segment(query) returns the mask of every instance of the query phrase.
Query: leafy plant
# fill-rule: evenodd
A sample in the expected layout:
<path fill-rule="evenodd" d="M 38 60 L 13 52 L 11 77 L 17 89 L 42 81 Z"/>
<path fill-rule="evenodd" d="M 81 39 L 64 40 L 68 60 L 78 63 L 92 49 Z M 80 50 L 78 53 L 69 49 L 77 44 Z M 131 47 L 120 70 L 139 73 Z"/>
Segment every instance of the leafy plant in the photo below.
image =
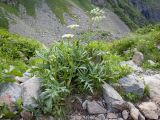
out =
<path fill-rule="evenodd" d="M 42 92 L 40 96 L 40 106 L 44 109 L 40 109 L 45 113 L 48 113 L 53 115 L 57 115 L 61 116 L 60 112 L 61 113 L 64 113 L 63 108 L 65 104 L 65 98 L 71 94 L 80 93 L 80 94 L 85 93 L 94 93 L 95 89 L 97 92 L 101 86 L 104 82 L 117 82 L 118 79 L 122 76 L 128 73 L 129 69 L 120 66 L 119 63 L 121 61 L 119 56 L 114 55 L 110 54 L 100 48 L 92 48 L 90 44 L 93 44 L 89 42 L 85 45 L 81 44 L 81 42 L 76 40 L 72 42 L 67 43 L 62 41 L 62 42 L 56 44 L 49 49 L 44 49 L 41 51 L 37 52 L 37 57 L 42 59 L 43 63 L 36 66 L 33 70 L 34 73 L 38 76 L 43 79 L 42 84 Z M 61 111 L 57 113 L 56 111 L 60 111 L 59 110 Z"/>

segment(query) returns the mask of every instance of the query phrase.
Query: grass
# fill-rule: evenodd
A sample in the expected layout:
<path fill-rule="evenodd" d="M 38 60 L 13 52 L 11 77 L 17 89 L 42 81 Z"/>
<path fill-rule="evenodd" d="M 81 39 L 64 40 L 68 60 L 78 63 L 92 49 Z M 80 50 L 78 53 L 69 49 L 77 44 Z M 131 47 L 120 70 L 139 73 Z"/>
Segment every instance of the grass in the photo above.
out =
<path fill-rule="evenodd" d="M 120 55 L 126 60 L 130 60 L 132 57 L 134 53 L 135 52 L 133 52 L 135 48 L 139 51 L 143 53 L 145 59 L 143 64 L 141 65 L 145 68 L 147 68 L 160 69 L 160 58 L 159 53 L 160 55 L 160 51 L 157 47 L 158 44 L 159 46 L 160 41 L 159 36 L 160 38 L 160 25 L 152 26 L 151 24 L 150 26 L 140 29 L 134 33 L 127 37 L 121 39 L 121 40 L 113 42 L 111 48 L 113 51 L 114 52 L 118 52 L 116 53 Z M 146 61 L 151 60 L 155 62 L 156 64 L 154 66 L 150 66 L 148 62 Z M 128 53 L 126 54 L 124 54 L 124 51 L 128 51 Z"/>
<path fill-rule="evenodd" d="M 81 8 L 86 11 L 89 11 L 93 9 L 93 6 L 91 5 L 89 0 L 70 0 Z"/>
<path fill-rule="evenodd" d="M 33 16 L 35 16 L 35 11 L 36 5 L 37 5 L 39 0 L 18 0 L 18 4 L 22 4 L 26 9 L 28 15 Z M 42 0 L 40 0 L 40 1 L 41 1 Z"/>
<path fill-rule="evenodd" d="M 1 61 L 0 68 L 0 82 L 4 82 L 13 81 L 14 76 L 20 76 L 28 69 L 29 65 L 29 61 L 35 54 L 35 50 L 39 48 L 41 44 L 33 40 L 22 37 L 21 36 L 12 34 L 3 29 L 0 29 L 0 63 Z"/>
<path fill-rule="evenodd" d="M 3 12 L 3 11 L 0 7 L 0 27 L 3 28 L 9 29 L 8 28 L 8 24 L 9 24 L 7 19 Z"/>
<path fill-rule="evenodd" d="M 55 15 L 59 18 L 60 22 L 64 24 L 65 22 L 64 18 L 64 14 L 67 13 L 71 14 L 69 10 L 69 8 L 70 4 L 65 0 L 57 0 L 59 1 L 53 0 L 46 0 L 46 2 Z"/>

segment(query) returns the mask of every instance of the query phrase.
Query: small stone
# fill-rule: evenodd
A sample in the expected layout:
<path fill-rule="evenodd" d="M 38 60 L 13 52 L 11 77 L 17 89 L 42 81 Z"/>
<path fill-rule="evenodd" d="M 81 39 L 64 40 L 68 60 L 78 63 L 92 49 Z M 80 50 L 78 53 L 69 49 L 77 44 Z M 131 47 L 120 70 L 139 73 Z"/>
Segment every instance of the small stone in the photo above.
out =
<path fill-rule="evenodd" d="M 105 115 L 103 114 L 99 114 L 97 118 L 99 118 L 99 120 L 105 120 Z"/>
<path fill-rule="evenodd" d="M 87 109 L 87 104 L 88 100 L 86 100 L 82 103 L 82 107 L 84 110 Z"/>
<path fill-rule="evenodd" d="M 123 110 L 122 115 L 125 120 L 127 120 L 129 116 L 129 112 L 127 110 Z"/>
<path fill-rule="evenodd" d="M 42 115 L 41 117 L 38 117 L 38 120 L 57 120 L 55 119 L 51 116 L 46 116 Z"/>
<path fill-rule="evenodd" d="M 116 108 L 115 109 L 123 111 L 123 110 L 128 109 L 128 103 L 125 101 L 116 101 L 112 103 L 112 108 Z"/>
<path fill-rule="evenodd" d="M 140 112 L 139 119 L 140 120 L 145 120 L 145 118 Z"/>
<path fill-rule="evenodd" d="M 89 100 L 87 103 L 87 110 L 89 114 L 103 114 L 107 113 L 107 110 L 102 106 L 95 101 L 90 102 Z"/>
<path fill-rule="evenodd" d="M 144 57 L 142 53 L 137 51 L 137 53 L 136 51 L 132 59 L 134 63 L 137 63 L 135 64 L 140 65 L 144 59 Z"/>
<path fill-rule="evenodd" d="M 116 120 L 125 120 L 123 118 L 119 118 Z"/>
<path fill-rule="evenodd" d="M 138 109 L 134 108 L 131 108 L 130 113 L 130 114 L 133 119 L 134 120 L 138 120 L 139 116 L 139 114 L 140 114 Z"/>
<path fill-rule="evenodd" d="M 73 115 L 73 117 L 72 115 L 70 120 L 82 120 L 82 116 L 80 115 Z"/>
<path fill-rule="evenodd" d="M 117 119 L 118 117 L 116 114 L 112 113 L 108 113 L 107 116 L 108 119 Z"/>
<path fill-rule="evenodd" d="M 151 119 L 158 119 L 158 108 L 156 104 L 152 102 L 143 102 L 143 103 L 139 105 L 139 107 L 140 111 L 144 114 L 146 118 Z"/>
<path fill-rule="evenodd" d="M 28 120 L 32 119 L 33 116 L 32 113 L 25 111 L 23 111 L 20 113 L 22 118 L 24 119 L 22 120 Z"/>

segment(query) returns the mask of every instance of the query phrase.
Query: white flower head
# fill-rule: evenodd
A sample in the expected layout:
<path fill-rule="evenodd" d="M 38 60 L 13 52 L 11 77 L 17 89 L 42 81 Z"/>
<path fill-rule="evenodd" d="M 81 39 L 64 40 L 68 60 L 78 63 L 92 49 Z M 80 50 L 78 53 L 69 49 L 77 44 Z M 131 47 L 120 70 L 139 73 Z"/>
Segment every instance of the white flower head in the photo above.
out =
<path fill-rule="evenodd" d="M 73 38 L 75 36 L 72 34 L 66 34 L 62 35 L 63 40 L 65 38 L 70 39 L 68 38 Z"/>
<path fill-rule="evenodd" d="M 67 27 L 72 29 L 77 28 L 80 26 L 77 24 L 73 24 L 68 26 Z"/>

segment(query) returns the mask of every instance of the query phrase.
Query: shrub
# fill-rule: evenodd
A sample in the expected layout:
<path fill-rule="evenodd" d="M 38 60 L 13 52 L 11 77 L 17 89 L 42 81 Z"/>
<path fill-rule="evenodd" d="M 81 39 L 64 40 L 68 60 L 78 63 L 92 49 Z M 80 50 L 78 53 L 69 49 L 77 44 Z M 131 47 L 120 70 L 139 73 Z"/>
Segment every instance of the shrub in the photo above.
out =
<path fill-rule="evenodd" d="M 43 107 L 43 112 L 45 113 L 49 113 L 53 115 L 58 114 L 54 112 L 58 108 L 63 106 L 65 102 L 65 98 L 70 94 L 81 93 L 79 94 L 90 93 L 94 93 L 95 89 L 97 92 L 101 86 L 104 82 L 117 82 L 118 79 L 128 73 L 129 70 L 125 68 L 120 66 L 119 63 L 121 61 L 120 57 L 113 54 L 107 53 L 107 51 L 101 49 L 101 46 L 97 45 L 97 48 L 93 48 L 92 45 L 97 43 L 93 43 L 89 42 L 89 43 L 84 45 L 79 42 L 81 41 L 75 41 L 71 43 L 67 43 L 63 42 L 58 43 L 49 49 L 42 50 L 41 52 L 37 52 L 37 56 L 42 59 L 43 59 L 43 64 L 41 64 L 37 66 L 33 69 L 33 72 L 37 74 L 39 77 L 43 79 L 42 86 L 41 102 Z"/>

